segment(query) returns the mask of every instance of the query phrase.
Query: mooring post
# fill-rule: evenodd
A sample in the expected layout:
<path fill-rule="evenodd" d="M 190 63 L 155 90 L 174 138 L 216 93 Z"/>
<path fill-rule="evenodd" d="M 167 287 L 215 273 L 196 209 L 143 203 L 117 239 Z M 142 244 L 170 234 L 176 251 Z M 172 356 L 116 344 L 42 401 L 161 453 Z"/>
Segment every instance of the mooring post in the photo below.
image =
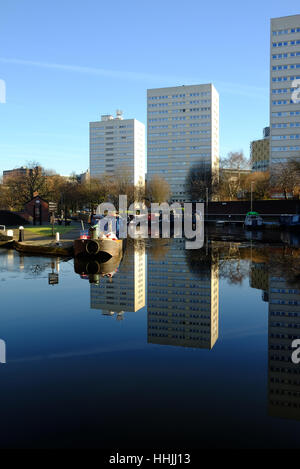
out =
<path fill-rule="evenodd" d="M 22 242 L 24 241 L 24 228 L 23 226 L 19 226 L 19 240 L 17 241 Z"/>
<path fill-rule="evenodd" d="M 4 340 L 0 339 L 0 363 L 5 364 L 6 362 L 6 344 Z"/>

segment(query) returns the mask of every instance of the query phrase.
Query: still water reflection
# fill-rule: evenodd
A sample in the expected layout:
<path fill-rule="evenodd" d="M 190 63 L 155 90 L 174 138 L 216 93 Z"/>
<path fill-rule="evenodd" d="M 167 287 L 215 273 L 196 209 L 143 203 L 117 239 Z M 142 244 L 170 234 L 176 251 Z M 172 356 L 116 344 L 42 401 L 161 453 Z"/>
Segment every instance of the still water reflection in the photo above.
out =
<path fill-rule="evenodd" d="M 300 251 L 296 245 L 237 243 L 212 241 L 199 251 L 186 251 L 183 240 L 156 240 L 146 245 L 142 242 L 128 245 L 124 255 L 105 264 L 90 262 L 21 256 L 13 251 L 0 250 L 0 338 L 6 342 L 7 363 L 0 365 L 1 447 L 73 446 L 86 447 L 162 447 L 175 446 L 179 449 L 194 447 L 300 447 L 300 366 L 291 361 L 292 340 L 300 338 Z"/>

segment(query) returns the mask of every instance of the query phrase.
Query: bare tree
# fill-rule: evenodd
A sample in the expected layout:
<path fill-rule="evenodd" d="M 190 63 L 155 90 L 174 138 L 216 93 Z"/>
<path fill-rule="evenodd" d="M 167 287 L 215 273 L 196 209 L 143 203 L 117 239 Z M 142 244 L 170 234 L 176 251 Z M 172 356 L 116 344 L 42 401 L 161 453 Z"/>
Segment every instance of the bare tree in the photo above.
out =
<path fill-rule="evenodd" d="M 228 153 L 227 157 L 220 160 L 219 180 L 216 188 L 216 192 L 220 200 L 234 200 L 238 198 L 244 198 L 247 192 L 246 184 L 246 177 L 245 170 L 249 169 L 249 161 L 244 155 L 242 151 L 238 152 L 232 152 Z"/>
<path fill-rule="evenodd" d="M 2 184 L 0 184 L 0 209 L 3 210 L 10 210 L 14 208 L 15 200 L 13 193 L 9 189 L 8 187 Z"/>
<path fill-rule="evenodd" d="M 217 180 L 212 173 L 211 168 L 207 166 L 204 162 L 196 164 L 189 169 L 186 179 L 186 190 L 192 200 L 202 200 L 206 199 L 207 190 L 210 197 L 214 191 L 216 183 L 217 185 Z"/>
<path fill-rule="evenodd" d="M 16 178 L 12 177 L 7 181 L 6 186 L 8 191 L 6 195 L 7 195 L 9 200 L 13 200 L 11 207 L 15 209 L 21 209 L 27 201 L 31 200 L 37 192 L 41 197 L 47 197 L 47 177 L 45 176 L 43 168 L 36 162 L 31 162 L 27 169 L 26 175 L 17 177 Z"/>
<path fill-rule="evenodd" d="M 271 183 L 273 188 L 275 188 L 283 193 L 285 199 L 287 199 L 289 194 L 293 196 L 296 188 L 300 183 L 300 176 L 299 163 L 293 160 L 287 163 L 278 163 L 272 168 L 272 172 Z"/>
<path fill-rule="evenodd" d="M 253 172 L 246 178 L 245 183 L 245 188 L 246 186 L 249 197 L 251 190 L 251 183 L 253 183 L 253 198 L 257 200 L 268 199 L 270 196 L 271 183 L 270 182 L 270 172 Z"/>
<path fill-rule="evenodd" d="M 240 171 L 240 170 L 249 168 L 249 161 L 244 155 L 242 151 L 238 151 L 240 152 L 229 152 L 227 156 L 228 157 L 222 158 L 220 162 L 222 167 L 225 168 L 235 169 L 236 171 Z"/>
<path fill-rule="evenodd" d="M 28 168 L 28 172 L 24 179 L 24 183 L 23 188 L 25 193 L 29 200 L 33 198 L 35 193 L 37 193 L 42 197 L 47 195 L 47 181 L 45 173 L 43 168 L 36 162 L 30 162 Z"/>
<path fill-rule="evenodd" d="M 146 196 L 148 200 L 152 203 L 152 202 L 157 203 L 167 202 L 169 200 L 170 194 L 170 187 L 167 181 L 163 178 L 158 175 L 154 175 L 151 180 L 150 179 L 147 183 L 146 192 Z"/>

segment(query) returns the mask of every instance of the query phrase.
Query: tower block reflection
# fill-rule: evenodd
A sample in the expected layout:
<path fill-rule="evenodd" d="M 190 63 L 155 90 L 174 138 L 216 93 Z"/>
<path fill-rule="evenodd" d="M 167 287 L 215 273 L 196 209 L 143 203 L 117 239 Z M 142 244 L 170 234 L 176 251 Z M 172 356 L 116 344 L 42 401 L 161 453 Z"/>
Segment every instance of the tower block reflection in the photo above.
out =
<path fill-rule="evenodd" d="M 202 258 L 198 261 L 197 256 L 199 252 L 186 251 L 184 240 L 175 238 L 170 244 L 169 249 L 163 259 L 155 259 L 149 255 L 148 260 L 148 342 L 157 344 L 212 349 L 218 338 L 219 290 L 218 268 L 217 263 L 213 263 L 211 255 L 206 256 L 201 253 Z M 191 263 L 190 258 L 196 261 Z"/>
<path fill-rule="evenodd" d="M 291 347 L 293 340 L 300 338 L 300 292 L 299 285 L 293 285 L 288 281 L 282 267 L 278 264 L 277 268 L 266 263 L 258 263 L 252 262 L 250 273 L 250 287 L 262 290 L 262 300 L 268 302 L 268 415 L 273 417 L 300 420 L 300 365 L 293 363 L 291 358 L 294 349 Z M 288 260 L 288 266 L 292 265 L 293 259 L 290 264 Z"/>
<path fill-rule="evenodd" d="M 274 274 L 270 271 L 269 278 L 269 306 L 268 329 L 268 410 L 269 415 L 276 417 L 300 420 L 300 365 L 293 363 L 291 358 L 293 350 L 291 346 L 293 340 L 300 338 L 300 292 L 299 285 L 295 285 L 291 286 L 283 275 Z"/>
<path fill-rule="evenodd" d="M 128 247 L 118 271 L 111 277 L 102 277 L 98 284 L 91 284 L 90 294 L 91 304 L 91 308 L 102 310 L 102 314 L 107 315 L 112 315 L 116 313 L 120 319 L 123 312 L 136 312 L 145 306 L 145 247 L 142 243 L 139 247 Z"/>

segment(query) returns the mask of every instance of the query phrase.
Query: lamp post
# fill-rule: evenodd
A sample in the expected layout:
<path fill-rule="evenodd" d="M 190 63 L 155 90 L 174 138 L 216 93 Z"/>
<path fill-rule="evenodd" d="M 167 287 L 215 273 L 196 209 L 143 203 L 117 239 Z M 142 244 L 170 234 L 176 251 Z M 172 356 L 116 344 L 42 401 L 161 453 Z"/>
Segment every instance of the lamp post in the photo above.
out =
<path fill-rule="evenodd" d="M 251 181 L 251 213 L 253 209 L 253 187 L 254 181 Z"/>

